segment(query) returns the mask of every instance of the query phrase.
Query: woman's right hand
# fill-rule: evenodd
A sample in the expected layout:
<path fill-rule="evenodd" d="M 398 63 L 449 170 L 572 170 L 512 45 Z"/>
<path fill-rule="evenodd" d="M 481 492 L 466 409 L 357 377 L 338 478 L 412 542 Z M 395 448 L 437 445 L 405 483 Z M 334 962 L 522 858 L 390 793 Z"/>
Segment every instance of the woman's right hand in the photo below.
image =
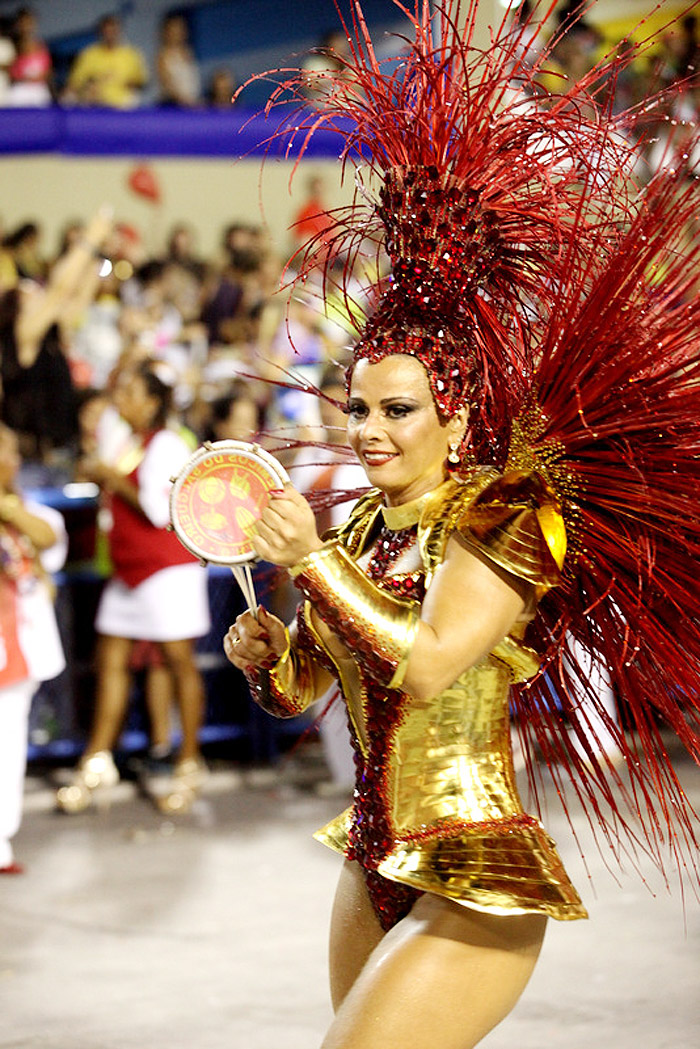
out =
<path fill-rule="evenodd" d="M 286 653 L 288 645 L 288 634 L 283 622 L 260 606 L 257 620 L 251 612 L 247 611 L 239 615 L 225 636 L 223 645 L 225 654 L 233 665 L 243 671 L 253 668 L 268 668 Z"/>

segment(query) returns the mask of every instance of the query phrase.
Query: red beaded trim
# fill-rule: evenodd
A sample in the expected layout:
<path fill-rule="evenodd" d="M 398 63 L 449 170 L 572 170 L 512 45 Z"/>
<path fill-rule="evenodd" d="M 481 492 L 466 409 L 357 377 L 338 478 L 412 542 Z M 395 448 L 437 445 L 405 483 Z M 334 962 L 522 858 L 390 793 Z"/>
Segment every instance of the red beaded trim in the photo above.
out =
<path fill-rule="evenodd" d="M 495 835 L 505 836 L 519 829 L 539 827 L 539 821 L 530 815 L 522 813 L 490 820 L 478 821 L 466 821 L 455 818 L 446 819 L 434 825 L 425 827 L 418 831 L 403 833 L 396 838 L 396 842 L 407 843 L 419 843 L 439 839 L 447 839 L 476 831 L 486 833 L 491 837 Z"/>
<path fill-rule="evenodd" d="M 375 869 L 395 846 L 396 837 L 388 817 L 390 809 L 386 779 L 388 756 L 391 751 L 391 739 L 406 713 L 406 695 L 398 690 L 381 689 L 372 679 L 366 681 L 365 715 L 369 729 L 369 752 L 365 760 L 357 741 L 353 739 L 357 769 L 353 819 L 346 855 L 362 865 L 371 902 L 383 929 L 390 929 L 407 914 L 422 892 L 414 888 L 388 880 Z M 368 567 L 368 572 L 379 586 L 401 597 L 408 597 L 420 603 L 424 596 L 423 573 L 419 571 L 406 575 L 391 576 L 386 573 L 399 557 L 415 540 L 416 527 L 396 532 L 383 528 Z"/>
<path fill-rule="evenodd" d="M 391 881 L 385 878 L 376 871 L 366 869 L 363 873 L 369 897 L 375 912 L 384 931 L 388 931 L 392 928 L 409 913 L 415 901 L 423 895 L 422 891 L 401 883 Z"/>

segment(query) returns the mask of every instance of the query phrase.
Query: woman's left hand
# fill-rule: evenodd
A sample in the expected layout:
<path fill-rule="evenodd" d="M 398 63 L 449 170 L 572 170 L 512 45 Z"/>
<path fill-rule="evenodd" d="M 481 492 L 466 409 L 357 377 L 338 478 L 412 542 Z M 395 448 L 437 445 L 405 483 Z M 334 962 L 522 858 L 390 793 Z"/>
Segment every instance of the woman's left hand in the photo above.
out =
<path fill-rule="evenodd" d="M 269 503 L 258 522 L 252 537 L 252 545 L 257 555 L 264 560 L 283 567 L 291 567 L 323 545 L 317 533 L 314 514 L 307 500 L 289 484 L 280 491 L 271 493 Z"/>

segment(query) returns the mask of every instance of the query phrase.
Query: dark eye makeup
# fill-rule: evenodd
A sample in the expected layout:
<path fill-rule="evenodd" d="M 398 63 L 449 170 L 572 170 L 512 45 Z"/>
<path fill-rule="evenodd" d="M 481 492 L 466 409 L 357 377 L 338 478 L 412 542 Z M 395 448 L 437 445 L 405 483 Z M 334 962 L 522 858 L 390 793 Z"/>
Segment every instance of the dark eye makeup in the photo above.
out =
<path fill-rule="evenodd" d="M 382 409 L 387 416 L 391 419 L 398 419 L 406 416 L 416 410 L 418 406 L 412 403 L 396 401 L 382 404 Z M 360 419 L 365 417 L 368 413 L 368 406 L 362 400 L 350 400 L 347 405 L 347 414 L 354 419 Z"/>

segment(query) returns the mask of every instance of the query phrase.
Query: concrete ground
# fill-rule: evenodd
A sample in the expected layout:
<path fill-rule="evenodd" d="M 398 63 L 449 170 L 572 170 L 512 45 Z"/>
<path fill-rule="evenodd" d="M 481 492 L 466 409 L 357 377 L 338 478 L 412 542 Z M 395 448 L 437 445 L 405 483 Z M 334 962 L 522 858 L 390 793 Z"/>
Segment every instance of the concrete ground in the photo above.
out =
<path fill-rule="evenodd" d="M 163 819 L 129 782 L 118 786 L 110 809 L 69 817 L 54 814 L 47 781 L 35 775 L 28 778 L 25 821 L 16 841 L 17 856 L 28 866 L 24 876 L 0 878 L 0 1048 L 18 1049 L 316 1049 L 330 1016 L 325 967 L 327 926 L 339 859 L 310 838 L 313 830 L 341 809 L 343 801 L 314 793 L 319 762 L 310 751 L 305 758 L 286 759 L 275 769 L 245 770 L 221 762 L 212 773 L 205 793 L 190 813 L 175 820 Z M 689 893 L 683 906 L 677 887 L 667 894 L 647 864 L 648 887 L 631 871 L 614 880 L 591 845 L 583 818 L 575 819 L 589 858 L 590 880 L 564 818 L 556 810 L 553 794 L 547 824 L 591 913 L 590 922 L 551 923 L 542 957 L 528 989 L 514 1013 L 482 1043 L 486 1049 L 684 1049 L 700 1046 L 700 903 Z M 686 762 L 678 766 L 690 798 L 700 807 L 700 771 Z"/>

